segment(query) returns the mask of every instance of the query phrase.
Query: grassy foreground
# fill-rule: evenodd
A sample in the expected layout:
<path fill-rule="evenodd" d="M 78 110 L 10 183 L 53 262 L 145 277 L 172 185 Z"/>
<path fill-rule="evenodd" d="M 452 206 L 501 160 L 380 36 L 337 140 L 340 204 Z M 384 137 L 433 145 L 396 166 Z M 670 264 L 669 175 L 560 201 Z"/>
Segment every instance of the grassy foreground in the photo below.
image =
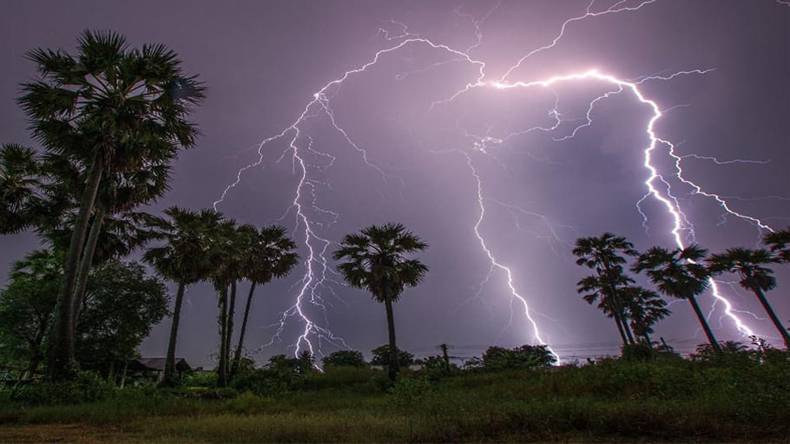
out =
<path fill-rule="evenodd" d="M 340 368 L 302 378 L 298 386 L 267 394 L 196 388 L 167 392 L 150 388 L 117 390 L 107 400 L 73 405 L 29 406 L 4 400 L 0 409 L 0 442 L 264 442 L 415 441 L 419 442 L 498 441 L 710 441 L 790 442 L 790 366 L 784 363 L 777 365 L 715 365 L 675 359 L 664 362 L 633 362 L 613 360 L 589 366 L 545 370 L 466 373 L 436 379 L 421 375 L 407 375 L 393 387 L 386 388 L 381 373 L 364 369 Z"/>

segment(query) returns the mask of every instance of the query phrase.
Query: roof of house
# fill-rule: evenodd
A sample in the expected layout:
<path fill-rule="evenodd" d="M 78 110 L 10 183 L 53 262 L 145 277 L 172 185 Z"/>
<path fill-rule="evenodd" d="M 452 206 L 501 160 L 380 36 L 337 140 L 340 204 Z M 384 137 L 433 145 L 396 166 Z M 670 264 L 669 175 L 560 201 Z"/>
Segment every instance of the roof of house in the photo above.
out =
<path fill-rule="evenodd" d="M 162 357 L 143 357 L 129 361 L 129 368 L 132 370 L 145 370 L 164 371 L 166 358 Z M 186 371 L 191 370 L 191 368 L 184 358 L 175 358 L 176 368 L 179 371 Z"/>

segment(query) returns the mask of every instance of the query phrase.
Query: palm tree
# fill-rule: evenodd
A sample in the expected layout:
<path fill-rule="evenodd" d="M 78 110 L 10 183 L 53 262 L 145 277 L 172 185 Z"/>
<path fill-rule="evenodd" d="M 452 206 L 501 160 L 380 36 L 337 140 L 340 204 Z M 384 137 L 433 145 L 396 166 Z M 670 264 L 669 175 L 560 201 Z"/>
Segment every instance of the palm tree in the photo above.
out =
<path fill-rule="evenodd" d="M 609 233 L 605 233 L 598 237 L 578 238 L 572 252 L 577 258 L 577 264 L 594 270 L 607 297 L 607 304 L 611 305 L 614 317 L 622 334 L 628 343 L 634 343 L 633 335 L 627 321 L 623 297 L 619 290 L 623 286 L 627 285 L 630 279 L 625 276 L 621 266 L 627 262 L 625 256 L 635 256 L 639 253 L 633 248 L 633 244 L 622 237 Z"/>
<path fill-rule="evenodd" d="M 771 251 L 778 255 L 779 260 L 786 263 L 790 262 L 790 227 L 785 229 L 770 233 L 764 236 L 763 240 L 766 245 L 768 245 Z"/>
<path fill-rule="evenodd" d="M 429 268 L 417 259 L 409 259 L 408 256 L 426 249 L 428 245 L 400 224 L 386 224 L 379 226 L 373 225 L 362 229 L 360 233 L 346 235 L 334 255 L 335 260 L 346 260 L 337 267 L 352 287 L 368 289 L 374 299 L 385 304 L 387 316 L 390 353 L 388 372 L 390 380 L 395 380 L 399 371 L 393 308 L 392 303 L 396 302 L 406 288 L 419 285 Z"/>
<path fill-rule="evenodd" d="M 115 33 L 85 31 L 79 39 L 79 53 L 75 56 L 59 50 L 35 49 L 27 55 L 39 68 L 40 80 L 22 85 L 24 93 L 19 102 L 32 122 L 33 133 L 45 146 L 49 152 L 67 157 L 83 166 L 85 172 L 73 231 L 65 258 L 63 287 L 59 295 L 55 326 L 50 339 L 49 376 L 53 379 L 65 379 L 73 376 L 74 334 L 74 300 L 79 264 L 84 255 L 87 233 L 98 195 L 111 174 L 145 170 L 150 159 L 171 161 L 179 149 L 194 146 L 196 127 L 186 119 L 191 107 L 202 99 L 202 86 L 191 76 L 183 75 L 177 55 L 161 44 L 145 45 L 140 49 L 129 49 L 123 36 Z M 90 263 L 90 254 L 84 258 Z"/>
<path fill-rule="evenodd" d="M 786 347 L 790 349 L 790 335 L 767 300 L 765 292 L 776 287 L 776 280 L 773 275 L 773 271 L 764 266 L 778 262 L 776 258 L 768 250 L 760 249 L 753 250 L 742 248 L 727 249 L 724 253 L 711 255 L 707 260 L 709 271 L 713 274 L 719 274 L 725 272 L 737 273 L 740 277 L 740 285 L 744 288 L 750 290 L 754 293 L 774 324 L 784 342 Z"/>
<path fill-rule="evenodd" d="M 41 199 L 39 192 L 42 185 L 40 174 L 41 163 L 34 150 L 18 145 L 8 144 L 0 147 L 0 233 L 7 234 L 18 232 L 23 230 L 34 224 L 33 210 L 38 204 Z"/>
<path fill-rule="evenodd" d="M 600 276 L 598 275 L 588 276 L 580 280 L 577 284 L 577 292 L 582 295 L 583 299 L 590 304 L 598 302 L 598 308 L 608 317 L 614 319 L 623 344 L 628 345 L 634 341 L 627 333 L 628 325 L 624 323 L 624 319 L 625 313 L 623 309 L 625 302 L 624 298 L 625 294 L 621 291 L 613 294 L 611 291 L 613 285 L 621 289 L 634 282 L 622 273 L 622 267 L 616 267 L 611 271 L 609 276 Z"/>
<path fill-rule="evenodd" d="M 684 248 L 670 251 L 660 247 L 651 248 L 639 256 L 632 270 L 637 273 L 645 271 L 650 280 L 655 284 L 660 292 L 671 297 L 688 300 L 711 346 L 715 351 L 720 352 L 721 348 L 696 299 L 701 294 L 706 290 L 709 284 L 709 273 L 705 266 L 698 263 L 706 257 L 708 251 L 694 244 Z"/>
<path fill-rule="evenodd" d="M 227 386 L 230 368 L 229 366 L 230 346 L 233 328 L 233 321 L 238 281 L 242 278 L 242 257 L 240 253 L 243 249 L 245 240 L 254 227 L 247 225 L 239 227 L 233 219 L 224 219 L 211 234 L 212 249 L 211 260 L 214 268 L 210 276 L 214 288 L 218 295 L 218 326 L 220 339 L 217 370 L 219 386 Z"/>
<path fill-rule="evenodd" d="M 210 250 L 210 233 L 219 225 L 222 215 L 212 210 L 204 210 L 196 212 L 176 207 L 171 207 L 164 211 L 168 219 L 149 217 L 148 224 L 156 232 L 157 236 L 165 240 L 165 244 L 148 250 L 144 255 L 144 261 L 150 264 L 163 276 L 177 283 L 178 287 L 174 305 L 163 379 L 162 384 L 167 385 L 174 385 L 176 376 L 175 365 L 175 354 L 182 302 L 186 287 L 205 278 L 212 269 Z"/>
<path fill-rule="evenodd" d="M 245 278 L 251 282 L 246 303 L 237 347 L 235 351 L 230 374 L 231 378 L 235 375 L 239 367 L 249 315 L 254 294 L 257 285 L 265 285 L 273 279 L 286 276 L 298 262 L 298 254 L 292 251 L 297 247 L 295 243 L 287 237 L 285 228 L 278 226 L 269 226 L 251 232 L 245 243 L 245 250 L 243 256 L 242 272 Z"/>
<path fill-rule="evenodd" d="M 625 296 L 627 310 L 630 320 L 630 325 L 634 333 L 638 336 L 644 339 L 647 345 L 651 345 L 652 341 L 650 336 L 653 332 L 653 325 L 671 314 L 670 310 L 666 308 L 666 303 L 656 292 L 637 286 L 629 286 L 622 289 Z"/>

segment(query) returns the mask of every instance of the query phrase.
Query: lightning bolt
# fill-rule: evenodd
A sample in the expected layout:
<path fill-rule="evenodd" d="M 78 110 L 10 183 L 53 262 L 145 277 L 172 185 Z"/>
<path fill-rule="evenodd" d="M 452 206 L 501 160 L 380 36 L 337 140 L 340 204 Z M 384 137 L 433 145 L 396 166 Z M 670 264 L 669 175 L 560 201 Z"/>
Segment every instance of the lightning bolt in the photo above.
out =
<path fill-rule="evenodd" d="M 649 142 L 644 149 L 643 167 L 649 172 L 644 182 L 648 193 L 636 204 L 646 223 L 647 217 L 638 205 L 649 197 L 661 204 L 673 220 L 670 232 L 676 245 L 682 249 L 685 245 L 684 232 L 693 239 L 695 229 L 681 208 L 678 200 L 672 193 L 670 183 L 652 163 L 653 154 L 662 147 L 674 160 L 675 170 L 672 177 L 690 188 L 692 193 L 715 200 L 725 213 L 754 225 L 760 230 L 772 231 L 770 227 L 757 218 L 737 212 L 730 207 L 724 197 L 706 191 L 683 175 L 682 160 L 690 158 L 711 160 L 718 164 L 723 162 L 705 156 L 679 155 L 671 142 L 658 136 L 654 127 L 664 114 L 658 104 L 643 93 L 639 86 L 648 81 L 668 81 L 682 75 L 705 74 L 711 70 L 678 71 L 669 75 L 655 75 L 629 80 L 593 69 L 529 81 L 510 81 L 511 76 L 530 58 L 557 46 L 572 23 L 612 14 L 638 11 L 658 0 L 643 0 L 629 7 L 626 0 L 618 1 L 608 8 L 595 10 L 595 0 L 591 0 L 583 14 L 567 19 L 549 43 L 529 51 L 496 80 L 488 82 L 485 62 L 473 58 L 469 53 L 482 44 L 481 24 L 499 5 L 495 6 L 480 20 L 472 18 L 476 39 L 474 44 L 465 50 L 458 50 L 411 32 L 405 24 L 391 20 L 400 30 L 397 34 L 380 27 L 378 34 L 393 45 L 377 51 L 369 61 L 345 72 L 316 91 L 295 120 L 278 134 L 262 140 L 258 147 L 256 160 L 238 170 L 234 180 L 223 191 L 213 205 L 216 209 L 239 183 L 246 171 L 263 165 L 266 147 L 282 140 L 288 140 L 288 146 L 279 159 L 290 154 L 298 178 L 294 198 L 286 212 L 293 211 L 296 217 L 296 227 L 303 239 L 307 254 L 304 274 L 299 282 L 294 304 L 282 313 L 275 333 L 268 345 L 280 340 L 288 321 L 295 318 L 303 325 L 293 346 L 295 355 L 306 349 L 314 355 L 321 354 L 321 342 L 347 347 L 344 340 L 334 335 L 326 325 L 319 325 L 307 310 L 308 304 L 322 309 L 326 308 L 320 292 L 334 282 L 328 275 L 331 271 L 326 253 L 333 242 L 318 232 L 322 225 L 311 213 L 330 215 L 333 223 L 339 219 L 339 213 L 317 206 L 316 187 L 322 183 L 311 177 L 311 169 L 327 170 L 334 162 L 334 155 L 313 149 L 312 138 L 306 134 L 303 125 L 309 119 L 322 115 L 360 157 L 366 166 L 377 171 L 385 182 L 390 176 L 383 168 L 369 160 L 367 151 L 352 139 L 348 132 L 339 124 L 329 101 L 349 78 L 364 73 L 387 55 L 412 45 L 425 46 L 448 54 L 452 60 L 477 67 L 477 75 L 448 98 L 432 102 L 430 108 L 451 103 L 463 95 L 482 88 L 498 91 L 537 88 L 554 93 L 555 104 L 548 114 L 551 120 L 550 125 L 539 125 L 502 137 L 465 135 L 473 138 L 472 152 L 456 150 L 464 156 L 474 184 L 478 215 L 472 227 L 476 239 L 489 263 L 488 272 L 478 291 L 492 278 L 496 270 L 503 274 L 512 299 L 520 304 L 535 341 L 548 347 L 559 361 L 560 357 L 545 340 L 526 298 L 517 288 L 512 270 L 497 258 L 481 229 L 486 215 L 483 181 L 472 154 L 488 155 L 491 147 L 497 146 L 516 136 L 536 131 L 551 133 L 558 129 L 563 121 L 558 110 L 559 97 L 551 86 L 567 82 L 600 82 L 613 88 L 590 102 L 583 123 L 577 126 L 566 136 L 554 138 L 556 142 L 571 139 L 591 125 L 595 105 L 611 96 L 628 92 L 652 112 L 644 130 Z M 738 310 L 722 295 L 716 281 L 710 280 L 714 304 L 724 305 L 724 314 L 742 334 L 749 336 L 755 334 L 737 315 Z M 316 167 L 306 162 L 306 153 L 328 159 L 328 163 Z M 723 163 L 757 163 L 761 161 L 726 161 Z M 431 68 L 447 62 L 437 62 L 425 69 Z M 555 231 L 550 231 L 555 240 L 560 240 Z M 469 18 L 457 9 L 456 15 Z M 400 79 L 409 73 L 396 74 Z"/>

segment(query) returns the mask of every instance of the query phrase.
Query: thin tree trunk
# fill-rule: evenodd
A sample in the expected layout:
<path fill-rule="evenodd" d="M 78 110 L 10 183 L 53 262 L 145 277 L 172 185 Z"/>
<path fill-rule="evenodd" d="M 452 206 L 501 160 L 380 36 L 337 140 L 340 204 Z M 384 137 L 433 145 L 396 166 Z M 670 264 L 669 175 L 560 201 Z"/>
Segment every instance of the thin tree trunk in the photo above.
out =
<path fill-rule="evenodd" d="M 253 281 L 251 284 L 247 300 L 246 302 L 243 320 L 240 331 L 238 344 L 235 352 L 231 369 L 231 379 L 238 372 L 247 324 L 248 322 L 248 318 L 254 293 L 257 284 Z"/>
<path fill-rule="evenodd" d="M 120 382 L 120 388 L 123 389 L 125 385 L 125 383 L 129 359 L 127 359 L 124 364 L 124 365 Z"/>
<path fill-rule="evenodd" d="M 636 342 L 634 338 L 634 336 L 630 327 L 628 324 L 626 314 L 622 312 L 620 314 L 622 321 L 623 327 L 629 342 L 629 344 L 635 344 Z"/>
<path fill-rule="evenodd" d="M 614 315 L 613 317 L 616 323 L 618 331 L 620 335 L 623 345 L 628 345 L 628 341 L 623 328 L 623 324 L 619 314 L 617 311 L 614 311 Z"/>
<path fill-rule="evenodd" d="M 790 335 L 775 312 L 767 300 L 765 293 L 761 288 L 752 288 L 753 291 L 779 332 L 784 342 L 786 349 L 790 349 Z"/>
<path fill-rule="evenodd" d="M 76 335 L 76 326 L 79 318 L 81 305 L 84 298 L 91 267 L 101 231 L 105 214 L 105 208 L 99 203 L 96 207 L 94 217 L 80 263 L 79 268 L 76 287 L 73 300 L 74 326 Z"/>
<path fill-rule="evenodd" d="M 226 339 L 227 317 L 227 301 L 228 291 L 227 287 L 223 287 L 219 296 L 218 309 L 219 313 L 218 317 L 219 331 L 220 336 L 219 359 L 217 371 L 218 373 L 218 386 L 223 387 L 227 385 L 227 372 L 224 359 L 225 353 L 225 347 L 227 343 Z"/>
<path fill-rule="evenodd" d="M 176 381 L 175 355 L 178 331 L 179 327 L 181 309 L 186 286 L 183 282 L 179 282 L 174 307 L 168 344 L 162 385 L 169 386 L 175 385 Z"/>
<path fill-rule="evenodd" d="M 49 346 L 49 355 L 48 376 L 50 380 L 66 380 L 72 378 L 75 372 L 74 353 L 74 322 L 73 299 L 79 262 L 84 245 L 89 222 L 101 181 L 103 170 L 103 161 L 97 153 L 93 160 L 82 196 L 77 219 L 75 223 L 64 265 L 64 281 L 58 298 L 54 326 Z"/>
<path fill-rule="evenodd" d="M 387 318 L 390 354 L 389 359 L 388 374 L 390 381 L 395 381 L 399 372 L 399 366 L 398 351 L 396 343 L 395 329 L 393 308 L 391 299 L 388 295 L 385 299 L 385 303 Z"/>
<path fill-rule="evenodd" d="M 226 319 L 227 319 L 225 353 L 224 357 L 226 373 L 229 380 L 230 376 L 230 359 L 231 347 L 234 324 L 235 311 L 237 288 L 237 283 L 234 279 L 231 283 L 230 298 L 228 312 Z"/>
<path fill-rule="evenodd" d="M 720 345 L 708 323 L 695 297 L 691 296 L 687 298 L 689 301 L 695 314 L 698 319 L 709 342 L 712 348 L 718 353 L 722 352 Z"/>

